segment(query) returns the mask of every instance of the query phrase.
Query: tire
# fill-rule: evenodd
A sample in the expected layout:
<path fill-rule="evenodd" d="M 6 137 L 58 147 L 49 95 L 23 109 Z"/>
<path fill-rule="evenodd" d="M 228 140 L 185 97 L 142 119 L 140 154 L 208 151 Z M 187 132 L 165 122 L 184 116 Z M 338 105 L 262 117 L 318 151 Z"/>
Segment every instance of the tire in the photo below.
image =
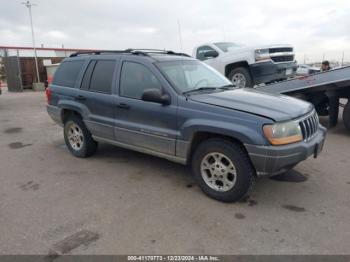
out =
<path fill-rule="evenodd" d="M 92 155 L 96 152 L 98 146 L 97 142 L 93 140 L 91 134 L 86 127 L 81 118 L 75 115 L 71 115 L 65 122 L 64 125 L 64 137 L 66 145 L 71 153 L 75 156 L 80 158 L 84 158 L 88 157 Z"/>
<path fill-rule="evenodd" d="M 192 158 L 192 169 L 195 180 L 205 194 L 214 199 L 224 202 L 235 202 L 245 197 L 251 190 L 253 186 L 255 171 L 245 150 L 237 143 L 218 138 L 213 138 L 201 143 L 196 150 Z M 234 169 L 229 168 L 233 164 Z M 226 170 L 224 173 L 223 171 L 226 166 Z"/>
<path fill-rule="evenodd" d="M 339 98 L 337 97 L 329 97 L 329 109 L 328 107 L 329 117 L 328 126 L 329 128 L 334 127 L 337 125 L 339 112 Z"/>
<path fill-rule="evenodd" d="M 244 67 L 239 67 L 232 70 L 231 71 L 228 76 L 228 77 L 235 86 L 236 84 L 239 88 L 248 87 L 253 87 L 253 82 L 252 78 L 248 69 Z M 240 79 L 245 82 L 244 83 L 240 83 L 239 80 Z"/>
<path fill-rule="evenodd" d="M 343 113 L 343 121 L 344 125 L 349 132 L 350 130 L 350 104 L 349 99 L 348 101 L 344 108 Z"/>
<path fill-rule="evenodd" d="M 328 102 L 324 103 L 315 105 L 315 107 L 316 111 L 319 116 L 328 116 L 329 114 L 328 106 Z"/>
<path fill-rule="evenodd" d="M 298 94 L 293 95 L 293 97 L 304 101 L 307 101 L 307 96 L 305 94 L 297 93 Z"/>

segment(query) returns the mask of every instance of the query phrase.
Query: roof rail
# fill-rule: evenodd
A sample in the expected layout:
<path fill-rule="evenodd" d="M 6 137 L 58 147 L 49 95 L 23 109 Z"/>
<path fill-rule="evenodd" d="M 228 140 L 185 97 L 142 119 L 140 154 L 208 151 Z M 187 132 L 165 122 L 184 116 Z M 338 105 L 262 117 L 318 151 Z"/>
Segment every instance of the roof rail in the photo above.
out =
<path fill-rule="evenodd" d="M 70 57 L 76 57 L 80 55 L 91 55 L 110 54 L 131 54 L 138 55 L 149 56 L 149 54 L 161 54 L 176 55 L 190 57 L 189 55 L 182 53 L 177 53 L 173 51 L 169 50 L 151 49 L 136 49 L 128 48 L 130 49 L 122 50 L 107 50 L 89 51 L 77 52 L 70 55 Z"/>
<path fill-rule="evenodd" d="M 176 55 L 190 57 L 188 54 L 182 53 L 178 53 L 171 50 L 159 49 L 126 49 L 128 50 L 135 51 L 133 52 L 139 51 L 143 52 L 147 54 L 147 53 L 160 54 Z"/>
<path fill-rule="evenodd" d="M 114 54 L 119 53 L 131 53 L 127 50 L 98 50 L 96 51 L 87 51 L 77 52 L 70 55 L 70 57 L 75 57 L 81 55 L 98 55 L 106 53 L 106 54 L 110 53 Z"/>

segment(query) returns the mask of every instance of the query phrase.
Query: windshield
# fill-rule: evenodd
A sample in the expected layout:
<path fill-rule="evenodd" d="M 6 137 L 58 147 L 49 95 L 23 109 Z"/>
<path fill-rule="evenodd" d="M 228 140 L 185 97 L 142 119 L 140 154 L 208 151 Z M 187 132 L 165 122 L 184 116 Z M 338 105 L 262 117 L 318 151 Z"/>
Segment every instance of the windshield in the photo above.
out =
<path fill-rule="evenodd" d="M 232 85 L 232 83 L 218 72 L 201 62 L 196 60 L 177 60 L 179 61 L 165 62 L 161 62 L 157 64 L 161 70 L 178 90 L 182 92 L 182 93 L 201 88 L 209 87 L 218 88 L 229 85 Z"/>
<path fill-rule="evenodd" d="M 219 43 L 214 43 L 214 45 L 215 45 L 222 50 L 222 51 L 227 52 L 231 51 L 237 48 L 240 48 L 241 46 L 237 44 L 230 42 L 221 42 Z"/>

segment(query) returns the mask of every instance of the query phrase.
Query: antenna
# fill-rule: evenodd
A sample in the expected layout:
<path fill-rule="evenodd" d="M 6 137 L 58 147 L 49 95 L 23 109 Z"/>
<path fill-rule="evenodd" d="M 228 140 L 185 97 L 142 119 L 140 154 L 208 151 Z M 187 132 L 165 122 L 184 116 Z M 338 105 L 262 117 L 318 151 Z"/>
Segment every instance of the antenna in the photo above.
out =
<path fill-rule="evenodd" d="M 179 19 L 177 21 L 178 27 L 179 41 L 180 46 L 180 50 L 181 54 L 183 52 L 182 37 L 181 31 L 181 27 Z"/>

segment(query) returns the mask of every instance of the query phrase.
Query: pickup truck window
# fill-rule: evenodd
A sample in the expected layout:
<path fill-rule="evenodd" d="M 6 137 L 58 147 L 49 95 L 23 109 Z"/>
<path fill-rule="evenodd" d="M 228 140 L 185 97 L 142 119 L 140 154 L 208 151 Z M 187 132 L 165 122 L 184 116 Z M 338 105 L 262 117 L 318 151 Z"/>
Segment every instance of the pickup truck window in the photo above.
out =
<path fill-rule="evenodd" d="M 73 61 L 67 61 L 62 63 L 59 67 L 56 72 L 52 83 L 55 85 L 61 85 L 59 86 L 69 87 L 73 88 L 77 79 L 78 75 L 80 72 L 84 63 L 84 60 L 77 60 Z"/>
<path fill-rule="evenodd" d="M 96 64 L 94 68 L 90 83 L 90 90 L 93 91 L 105 93 L 111 93 L 111 88 L 113 76 L 115 65 L 115 61 L 103 60 L 99 60 Z"/>
<path fill-rule="evenodd" d="M 232 85 L 232 83 L 227 79 L 219 73 L 210 67 L 198 61 L 193 60 L 191 61 L 182 61 L 162 62 L 158 63 L 159 68 L 160 68 L 173 84 L 176 88 L 182 92 L 185 92 L 203 87 L 211 87 L 218 88 L 223 86 Z"/>
<path fill-rule="evenodd" d="M 202 46 L 197 48 L 196 57 L 198 60 L 203 61 L 207 59 L 209 59 L 204 56 L 205 52 L 210 51 L 215 51 L 214 49 L 209 46 Z"/>
<path fill-rule="evenodd" d="M 227 52 L 232 51 L 234 49 L 241 47 L 241 46 L 231 42 L 217 42 L 219 43 L 215 43 L 213 44 L 222 50 L 222 51 Z"/>
<path fill-rule="evenodd" d="M 124 62 L 122 67 L 120 85 L 120 96 L 138 99 L 140 99 L 145 89 L 155 88 L 162 89 L 161 83 L 159 81 L 150 70 L 143 65 L 138 63 L 130 62 Z"/>

